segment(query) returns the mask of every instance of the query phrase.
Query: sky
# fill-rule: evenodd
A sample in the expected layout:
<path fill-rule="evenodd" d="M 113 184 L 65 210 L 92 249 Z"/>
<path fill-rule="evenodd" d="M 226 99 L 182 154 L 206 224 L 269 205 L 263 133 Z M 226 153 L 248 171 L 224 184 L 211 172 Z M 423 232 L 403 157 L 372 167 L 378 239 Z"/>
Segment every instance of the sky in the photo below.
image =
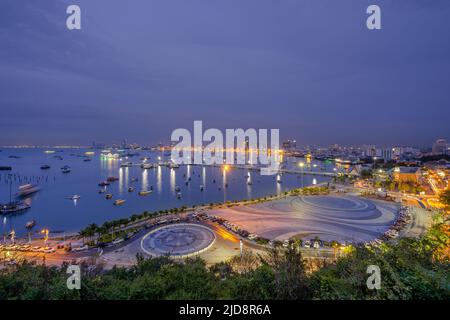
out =
<path fill-rule="evenodd" d="M 402 145 L 429 146 L 438 138 L 450 139 L 450 26 L 450 0 L 132 0 L 0 0 L 0 145 L 89 145 L 94 141 L 98 143 L 119 143 L 124 139 L 146 145 L 169 141 L 171 133 L 176 128 L 193 129 L 193 120 L 202 120 L 204 128 L 280 129 L 281 139 L 296 138 L 299 145 L 350 145 L 373 144 L 381 146 Z M 369 31 L 366 26 L 366 9 L 371 3 L 381 6 L 382 30 Z M 81 7 L 81 30 L 68 30 L 66 9 L 72 3 Z"/>

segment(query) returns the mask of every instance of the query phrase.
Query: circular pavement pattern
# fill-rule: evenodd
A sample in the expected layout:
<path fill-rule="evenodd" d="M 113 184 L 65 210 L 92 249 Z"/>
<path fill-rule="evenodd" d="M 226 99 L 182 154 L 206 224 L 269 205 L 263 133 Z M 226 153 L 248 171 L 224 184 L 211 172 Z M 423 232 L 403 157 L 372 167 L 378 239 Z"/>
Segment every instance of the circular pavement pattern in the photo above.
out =
<path fill-rule="evenodd" d="M 176 257 L 185 257 L 201 253 L 209 248 L 214 243 L 215 235 L 213 231 L 202 225 L 180 223 L 182 224 L 177 224 L 160 227 L 151 231 L 144 236 L 141 241 L 141 247 L 144 252 L 150 255 L 155 256 L 168 255 Z"/>

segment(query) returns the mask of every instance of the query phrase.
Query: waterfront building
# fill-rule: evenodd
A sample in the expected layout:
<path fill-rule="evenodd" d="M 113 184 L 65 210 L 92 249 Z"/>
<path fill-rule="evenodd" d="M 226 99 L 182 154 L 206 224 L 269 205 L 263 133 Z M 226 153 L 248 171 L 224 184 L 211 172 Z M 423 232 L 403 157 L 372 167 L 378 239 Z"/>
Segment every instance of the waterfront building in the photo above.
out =
<path fill-rule="evenodd" d="M 410 182 L 419 183 L 421 171 L 419 167 L 396 167 L 393 172 L 394 180 L 397 182 Z"/>
<path fill-rule="evenodd" d="M 437 139 L 433 145 L 432 148 L 432 153 L 436 155 L 438 155 L 447 154 L 448 148 L 448 147 L 447 143 L 445 139 Z"/>

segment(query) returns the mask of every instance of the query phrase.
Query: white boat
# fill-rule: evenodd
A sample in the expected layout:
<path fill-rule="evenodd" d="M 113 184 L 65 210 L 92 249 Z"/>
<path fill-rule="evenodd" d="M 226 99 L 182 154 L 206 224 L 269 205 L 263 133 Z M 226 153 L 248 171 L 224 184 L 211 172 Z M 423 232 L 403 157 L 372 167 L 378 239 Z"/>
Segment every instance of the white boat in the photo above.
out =
<path fill-rule="evenodd" d="M 24 197 L 30 195 L 39 191 L 40 189 L 38 186 L 30 184 L 26 184 L 19 187 L 18 190 L 17 196 L 20 197 Z"/>
<path fill-rule="evenodd" d="M 72 196 L 67 196 L 66 199 L 71 200 L 77 200 L 81 198 L 81 196 L 77 195 L 70 195 Z"/>
<path fill-rule="evenodd" d="M 143 163 L 142 165 L 141 163 L 141 168 L 144 169 L 152 169 L 154 167 L 153 164 L 149 163 Z"/>

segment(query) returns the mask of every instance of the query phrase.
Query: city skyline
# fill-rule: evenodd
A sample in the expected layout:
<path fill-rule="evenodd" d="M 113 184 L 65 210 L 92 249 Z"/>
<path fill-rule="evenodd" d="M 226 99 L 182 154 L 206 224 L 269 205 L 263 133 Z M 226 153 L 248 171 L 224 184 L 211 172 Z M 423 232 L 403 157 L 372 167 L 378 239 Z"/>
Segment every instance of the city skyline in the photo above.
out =
<path fill-rule="evenodd" d="M 44 2 L 6 0 L 3 4 L 7 10 L 0 12 L 0 40 L 4 49 L 0 53 L 0 85 L 3 90 L 0 100 L 2 109 L 0 145 L 20 144 L 41 145 L 87 145 L 93 140 L 106 143 L 120 142 L 124 138 L 145 145 L 152 145 L 169 140 L 171 132 L 176 128 L 189 127 L 193 120 L 203 120 L 208 127 L 227 128 L 279 128 L 282 139 L 295 138 L 299 145 L 359 145 L 363 144 L 429 146 L 438 138 L 449 139 L 450 98 L 447 93 L 446 80 L 450 70 L 450 44 L 440 41 L 449 34 L 446 18 L 450 12 L 448 1 L 435 1 L 431 4 L 418 1 L 397 3 L 378 1 L 383 10 L 383 30 L 369 32 L 365 26 L 365 9 L 370 1 L 297 3 L 273 4 L 267 1 L 250 1 L 237 5 L 221 1 L 184 3 L 180 0 L 170 4 L 159 1 L 138 1 L 124 9 L 121 1 L 108 1 L 107 8 L 102 1 L 73 1 L 81 7 L 83 15 L 83 29 L 78 31 L 68 31 L 65 26 L 67 1 Z M 441 37 L 433 36 L 437 29 Z"/>

